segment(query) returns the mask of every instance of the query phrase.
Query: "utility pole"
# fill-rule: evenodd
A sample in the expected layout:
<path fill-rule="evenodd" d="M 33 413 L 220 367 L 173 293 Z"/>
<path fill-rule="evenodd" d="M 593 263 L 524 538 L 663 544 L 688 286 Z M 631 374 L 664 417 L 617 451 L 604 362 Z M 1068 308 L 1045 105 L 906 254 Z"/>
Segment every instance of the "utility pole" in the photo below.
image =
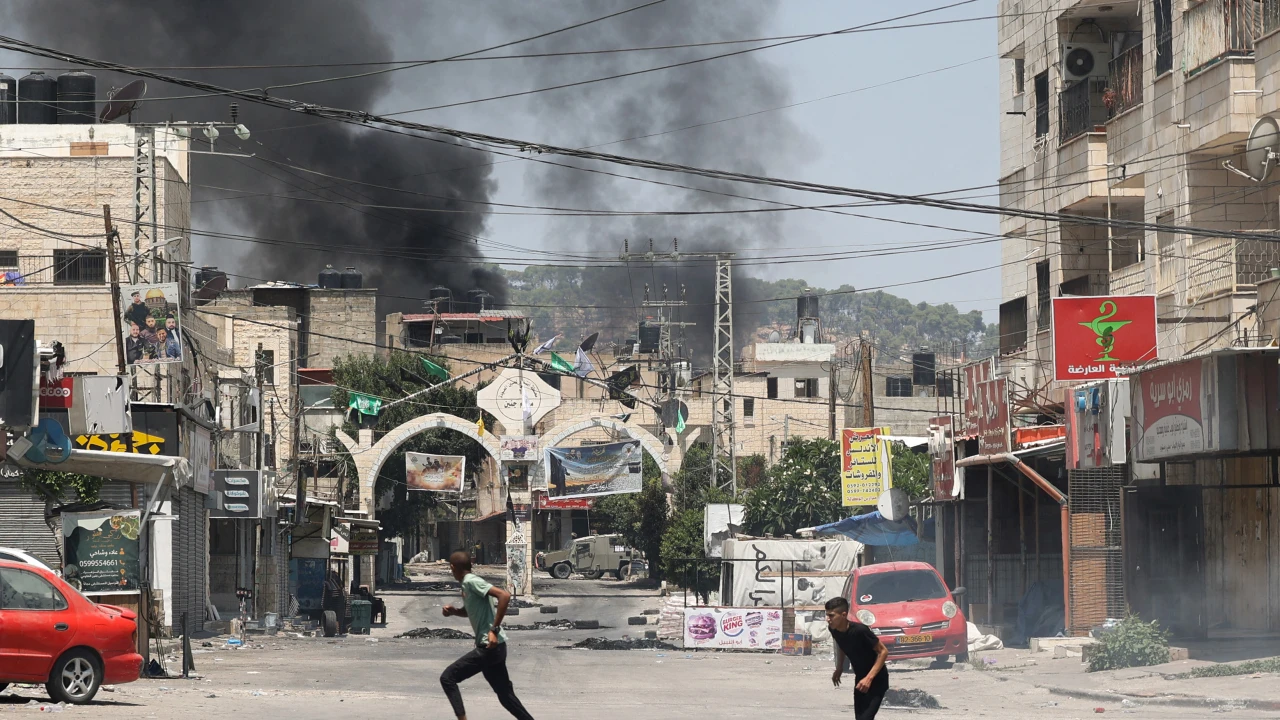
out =
<path fill-rule="evenodd" d="M 116 235 L 111 218 L 111 209 L 109 204 L 104 204 L 103 208 L 106 248 L 109 261 L 109 269 L 111 277 L 111 286 L 113 317 L 110 327 L 111 332 L 115 332 L 115 342 L 117 353 L 118 372 L 122 376 L 126 374 L 126 360 L 123 335 L 120 329 L 123 318 L 120 303 L 120 290 L 118 278 L 118 268 L 112 240 Z"/>
<path fill-rule="evenodd" d="M 862 414 L 863 428 L 869 428 L 874 427 L 875 419 L 874 420 L 872 361 L 872 346 L 865 336 L 860 343 L 861 355 L 861 375 L 863 402 Z"/>
<path fill-rule="evenodd" d="M 837 437 L 836 405 L 837 387 L 837 364 L 832 361 L 829 375 L 828 394 L 829 430 L 829 439 L 835 441 Z"/>

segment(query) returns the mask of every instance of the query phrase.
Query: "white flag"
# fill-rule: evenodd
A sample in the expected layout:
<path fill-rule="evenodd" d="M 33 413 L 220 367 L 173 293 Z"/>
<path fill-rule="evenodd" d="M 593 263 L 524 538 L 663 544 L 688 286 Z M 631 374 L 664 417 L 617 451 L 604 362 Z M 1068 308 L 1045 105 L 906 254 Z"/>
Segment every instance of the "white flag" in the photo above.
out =
<path fill-rule="evenodd" d="M 531 422 L 533 411 L 533 407 L 527 393 L 527 388 L 523 385 L 521 386 L 522 406 L 523 420 L 526 422 Z"/>
<path fill-rule="evenodd" d="M 557 334 L 537 347 L 532 354 L 535 355 L 539 355 L 549 350 L 562 335 Z"/>
<path fill-rule="evenodd" d="M 574 371 L 580 377 L 585 378 L 593 372 L 594 368 L 585 352 L 579 347 L 576 354 L 576 359 Z"/>

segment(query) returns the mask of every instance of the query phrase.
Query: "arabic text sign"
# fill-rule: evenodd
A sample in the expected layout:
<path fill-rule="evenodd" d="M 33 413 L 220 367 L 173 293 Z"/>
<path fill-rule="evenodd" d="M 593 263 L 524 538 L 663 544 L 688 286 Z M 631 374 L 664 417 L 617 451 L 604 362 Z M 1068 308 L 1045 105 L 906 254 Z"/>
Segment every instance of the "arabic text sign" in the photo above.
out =
<path fill-rule="evenodd" d="M 221 507 L 209 510 L 209 518 L 260 518 L 262 514 L 262 485 L 261 470 L 216 470 L 211 472 L 212 490 Z"/>
<path fill-rule="evenodd" d="M 140 573 L 139 558 L 140 510 L 110 510 L 82 513 L 62 513 L 64 544 L 64 579 L 85 594 L 104 594 L 135 593 L 139 591 Z"/>
<path fill-rule="evenodd" d="M 841 435 L 841 458 L 842 504 L 847 507 L 875 505 L 880 495 L 891 486 L 888 443 L 878 436 L 889 434 L 889 427 L 878 428 L 844 429 Z"/>
<path fill-rule="evenodd" d="M 407 452 L 406 456 L 406 485 L 408 490 L 443 492 L 462 492 L 465 473 L 465 456 L 450 456 Z"/>
<path fill-rule="evenodd" d="M 547 448 L 548 478 L 547 494 L 549 499 L 596 496 L 601 495 L 638 492 L 642 489 L 643 457 L 639 440 L 590 446 Z"/>
<path fill-rule="evenodd" d="M 1116 378 L 1118 368 L 1155 359 L 1157 354 L 1156 317 L 1156 300 L 1154 295 L 1063 297 L 1054 298 L 1052 308 L 1053 357 L 1055 381 L 1073 381 Z"/>
<path fill-rule="evenodd" d="M 1007 380 L 1002 378 L 977 384 L 978 430 L 979 455 L 990 455 L 1006 453 L 1011 450 L 1010 431 L 1010 418 L 1007 387 Z"/>
<path fill-rule="evenodd" d="M 779 650 L 782 646 L 782 610 L 767 608 L 731 608 L 691 607 L 684 610 L 684 648 L 742 649 L 747 650 Z"/>
<path fill-rule="evenodd" d="M 955 494 L 955 448 L 952 416 L 940 416 L 929 419 L 929 444 L 933 481 L 933 496 L 935 500 L 952 499 Z"/>
<path fill-rule="evenodd" d="M 992 361 L 988 359 L 980 362 L 963 367 L 963 403 L 964 411 L 961 435 L 967 438 L 977 437 L 978 433 L 979 399 L 977 392 L 978 384 L 991 380 L 992 370 Z"/>
<path fill-rule="evenodd" d="M 1193 360 L 1169 365 L 1137 374 L 1132 403 L 1135 423 L 1141 431 L 1140 440 L 1134 445 L 1137 459 L 1144 462 L 1201 452 L 1205 450 L 1203 387 L 1204 359 Z"/>

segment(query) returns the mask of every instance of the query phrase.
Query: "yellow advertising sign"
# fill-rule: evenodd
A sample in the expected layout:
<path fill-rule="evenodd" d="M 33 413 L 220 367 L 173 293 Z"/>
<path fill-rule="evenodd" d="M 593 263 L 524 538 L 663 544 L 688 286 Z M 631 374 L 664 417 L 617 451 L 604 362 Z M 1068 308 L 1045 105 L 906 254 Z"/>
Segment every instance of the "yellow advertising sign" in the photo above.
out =
<path fill-rule="evenodd" d="M 74 438 L 75 446 L 81 449 L 121 453 L 150 454 L 155 455 L 164 453 L 165 438 L 139 431 L 133 431 L 131 435 L 132 445 L 132 452 L 124 434 L 105 434 L 79 435 Z"/>
<path fill-rule="evenodd" d="M 886 438 L 890 433 L 889 427 L 844 429 L 841 434 L 841 457 L 842 503 L 845 507 L 871 506 L 876 504 L 881 493 L 892 487 L 891 448 Z"/>

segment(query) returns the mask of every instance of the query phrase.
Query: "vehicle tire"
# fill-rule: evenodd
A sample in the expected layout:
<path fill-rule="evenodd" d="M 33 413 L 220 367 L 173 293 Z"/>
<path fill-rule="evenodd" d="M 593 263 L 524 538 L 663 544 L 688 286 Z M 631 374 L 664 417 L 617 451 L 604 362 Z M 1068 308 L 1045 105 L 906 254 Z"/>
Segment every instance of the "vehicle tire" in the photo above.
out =
<path fill-rule="evenodd" d="M 559 563 L 551 568 L 551 572 L 552 576 L 558 579 L 568 579 L 572 573 L 572 567 L 567 563 Z"/>
<path fill-rule="evenodd" d="M 955 654 L 955 661 L 958 663 L 965 663 L 969 662 L 969 653 L 966 651 L 959 653 Z"/>
<path fill-rule="evenodd" d="M 84 704 L 90 702 L 96 694 L 102 681 L 102 671 L 97 658 L 87 650 L 77 649 L 66 653 L 55 662 L 46 686 L 47 692 L 54 701 L 69 704 Z"/>
<path fill-rule="evenodd" d="M 0 692 L 2 692 L 8 687 L 8 683 L 0 683 Z"/>
<path fill-rule="evenodd" d="M 604 572 L 600 570 L 596 570 L 586 573 L 584 573 L 584 577 L 589 580 L 597 580 L 601 578 Z"/>
<path fill-rule="evenodd" d="M 616 572 L 616 576 L 619 581 L 624 580 L 628 572 L 629 568 L 629 562 L 628 564 L 624 564 L 619 567 Z"/>
<path fill-rule="evenodd" d="M 337 616 L 334 611 L 324 611 L 322 624 L 323 626 L 323 632 L 325 637 L 333 637 L 337 635 L 339 630 L 339 624 Z"/>

